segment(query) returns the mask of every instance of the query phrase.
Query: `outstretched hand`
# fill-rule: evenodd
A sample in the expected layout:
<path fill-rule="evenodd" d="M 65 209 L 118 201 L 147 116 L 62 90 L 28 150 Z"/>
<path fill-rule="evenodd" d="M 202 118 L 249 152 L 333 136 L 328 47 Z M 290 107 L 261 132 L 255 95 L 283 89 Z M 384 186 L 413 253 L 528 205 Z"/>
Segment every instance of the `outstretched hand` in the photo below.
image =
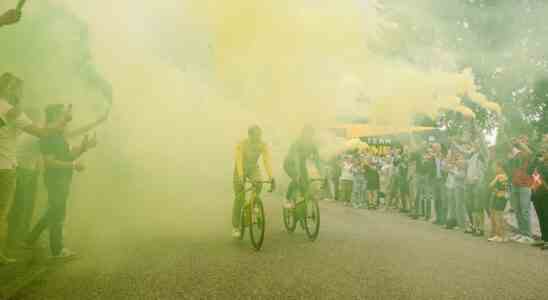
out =
<path fill-rule="evenodd" d="M 86 151 L 92 149 L 96 147 L 98 142 L 97 141 L 97 135 L 95 132 L 91 138 L 90 137 L 89 135 L 85 135 L 84 139 L 82 141 L 81 147 Z"/>

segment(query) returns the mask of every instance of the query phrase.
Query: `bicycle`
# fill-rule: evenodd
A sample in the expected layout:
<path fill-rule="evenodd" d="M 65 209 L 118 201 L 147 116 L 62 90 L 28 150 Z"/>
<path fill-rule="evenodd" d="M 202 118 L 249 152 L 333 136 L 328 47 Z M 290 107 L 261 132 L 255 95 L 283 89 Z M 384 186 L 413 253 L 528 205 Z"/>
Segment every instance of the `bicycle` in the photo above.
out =
<path fill-rule="evenodd" d="M 260 196 L 260 194 L 256 193 L 259 185 L 264 184 L 270 184 L 270 188 L 269 192 L 273 192 L 275 188 L 275 184 L 274 181 L 253 181 L 244 183 L 245 188 L 243 192 L 246 196 L 245 201 L 242 207 L 240 217 L 240 235 L 239 239 L 243 241 L 246 228 L 249 228 L 250 240 L 255 250 L 259 251 L 261 248 L 264 241 L 264 237 L 266 220 L 264 212 L 264 208 Z"/>
<path fill-rule="evenodd" d="M 298 191 L 299 195 L 295 198 L 299 200 L 291 199 L 294 203 L 293 208 L 283 208 L 283 214 L 284 224 L 287 231 L 290 234 L 294 232 L 296 228 L 297 222 L 299 222 L 301 226 L 305 231 L 307 236 L 310 241 L 315 241 L 319 235 L 320 223 L 320 211 L 317 196 L 312 189 L 312 183 L 317 182 L 321 182 L 325 185 L 326 180 L 322 178 L 316 179 L 309 179 L 307 189 L 305 192 L 306 195 L 302 195 L 302 191 Z"/>

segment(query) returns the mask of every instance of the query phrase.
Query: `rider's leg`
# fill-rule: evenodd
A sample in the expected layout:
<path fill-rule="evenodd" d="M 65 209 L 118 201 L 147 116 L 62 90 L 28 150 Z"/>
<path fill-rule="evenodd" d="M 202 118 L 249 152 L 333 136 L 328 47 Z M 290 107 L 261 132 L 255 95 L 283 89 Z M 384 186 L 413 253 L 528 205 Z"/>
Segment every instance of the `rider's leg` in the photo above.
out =
<path fill-rule="evenodd" d="M 238 176 L 234 176 L 233 184 L 234 190 L 234 199 L 232 215 L 232 224 L 234 229 L 239 229 L 240 225 L 240 218 L 241 210 L 244 200 L 244 187 L 243 182 L 236 177 Z"/>
<path fill-rule="evenodd" d="M 291 202 L 295 200 L 296 193 L 299 187 L 299 185 L 297 181 L 298 179 L 298 172 L 295 166 L 291 165 L 293 164 L 286 163 L 285 165 L 284 163 L 284 169 L 286 173 L 291 179 L 290 184 L 289 184 L 286 196 L 286 204 Z"/>

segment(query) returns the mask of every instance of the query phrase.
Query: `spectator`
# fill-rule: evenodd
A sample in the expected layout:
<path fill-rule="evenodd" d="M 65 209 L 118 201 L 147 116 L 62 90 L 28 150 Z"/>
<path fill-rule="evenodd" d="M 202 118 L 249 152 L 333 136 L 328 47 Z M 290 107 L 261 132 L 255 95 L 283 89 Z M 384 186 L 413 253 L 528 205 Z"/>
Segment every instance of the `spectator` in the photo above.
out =
<path fill-rule="evenodd" d="M 8 247 L 15 247 L 20 238 L 26 236 L 30 228 L 30 224 L 34 209 L 35 203 L 35 198 L 38 186 L 38 180 L 42 165 L 41 160 L 39 141 L 37 137 L 27 134 L 23 134 L 18 138 L 16 152 L 17 165 L 16 172 L 16 181 L 15 196 L 8 214 L 8 228 L 7 243 Z M 40 123 L 40 113 L 34 110 L 27 110 L 28 116 L 35 122 Z"/>
<path fill-rule="evenodd" d="M 67 123 L 72 119 L 69 111 L 57 124 L 53 124 L 48 128 L 43 128 L 32 123 L 26 115 L 21 112 L 21 101 L 23 94 L 23 81 L 10 73 L 4 73 L 0 78 L 0 239 L 5 238 L 6 222 L 6 215 L 14 196 L 16 180 L 16 137 L 23 131 L 29 134 L 39 137 L 44 137 L 56 132 L 63 130 Z M 4 240 L 0 240 L 0 265 L 15 262 L 15 260 L 6 257 L 2 248 L 5 246 Z"/>
<path fill-rule="evenodd" d="M 423 160 L 423 165 L 425 177 L 424 182 L 422 201 L 422 205 L 424 213 L 424 218 L 427 222 L 431 219 L 432 209 L 432 204 L 434 201 L 434 193 L 435 191 L 434 182 L 436 179 L 436 172 L 437 174 L 435 156 L 433 148 L 429 147 L 424 155 Z"/>
<path fill-rule="evenodd" d="M 377 209 L 379 205 L 378 198 L 378 194 L 380 187 L 380 177 L 378 169 L 377 163 L 374 159 L 370 159 L 367 164 L 366 171 L 367 191 L 368 209 Z"/>
<path fill-rule="evenodd" d="M 340 156 L 338 155 L 332 158 L 328 163 L 328 179 L 331 184 L 330 183 L 330 188 L 332 192 L 333 199 L 337 201 L 339 200 L 339 195 L 340 193 L 339 189 L 339 185 L 341 174 L 341 165 Z"/>
<path fill-rule="evenodd" d="M 366 171 L 364 163 L 364 156 L 358 153 L 354 158 L 353 166 L 352 170 L 353 176 L 353 183 L 352 204 L 354 208 L 360 208 L 364 205 L 366 197 L 367 189 L 367 184 L 365 171 Z"/>
<path fill-rule="evenodd" d="M 341 192 L 340 199 L 345 205 L 349 205 L 351 200 L 353 188 L 353 172 L 352 174 L 353 165 L 352 156 L 346 156 L 342 163 L 340 181 L 340 186 Z"/>
<path fill-rule="evenodd" d="M 35 196 L 38 184 L 38 179 L 42 164 L 39 139 L 30 135 L 24 134 L 19 140 L 17 144 L 17 161 L 18 163 L 16 175 L 16 187 L 14 200 L 8 215 L 8 245 L 13 247 L 17 245 L 21 240 L 29 234 L 30 225 L 34 210 Z M 71 138 L 85 134 L 108 119 L 108 112 L 96 120 L 88 124 L 77 129 L 73 130 L 66 134 L 67 137 Z M 30 116 L 35 120 L 41 120 L 40 113 L 30 109 Z"/>
<path fill-rule="evenodd" d="M 21 13 L 19 10 L 11 9 L 0 15 L 0 27 L 9 25 L 17 23 L 20 19 L 21 17 Z"/>
<path fill-rule="evenodd" d="M 527 173 L 529 163 L 531 158 L 532 152 L 529 148 L 528 143 L 528 139 L 525 135 L 512 141 L 512 151 L 510 154 L 509 168 L 511 176 L 511 205 L 517 218 L 518 224 L 519 234 L 514 235 L 511 239 L 521 243 L 533 243 L 530 223 L 531 189 L 532 179 Z"/>
<path fill-rule="evenodd" d="M 434 223 L 438 225 L 445 225 L 446 221 L 447 213 L 447 205 L 444 193 L 445 172 L 443 171 L 444 167 L 443 168 L 444 163 L 441 144 L 436 143 L 432 145 L 432 160 L 434 164 L 433 169 L 433 173 L 431 174 L 431 178 L 432 188 L 434 200 L 434 206 L 436 215 L 436 219 Z"/>
<path fill-rule="evenodd" d="M 487 211 L 491 225 L 492 232 L 489 237 L 490 238 L 497 236 L 495 231 L 496 227 L 495 211 L 493 208 L 495 194 L 494 190 L 489 185 L 496 176 L 496 169 L 498 164 L 503 165 L 496 162 L 496 154 L 495 147 L 492 147 L 489 152 L 489 158 L 487 163 L 486 170 L 484 177 L 484 181 L 487 186 L 485 197 L 485 201 Z"/>
<path fill-rule="evenodd" d="M 496 168 L 496 176 L 490 185 L 494 192 L 494 197 L 492 209 L 493 217 L 493 222 L 495 225 L 495 236 L 489 239 L 489 241 L 498 242 L 502 242 L 506 241 L 504 227 L 503 213 L 505 209 L 508 199 L 509 180 L 502 167 L 499 163 Z"/>
<path fill-rule="evenodd" d="M 483 184 L 485 169 L 485 158 L 481 155 L 479 141 L 468 147 L 471 149 L 467 163 L 466 170 L 465 184 L 466 198 L 466 205 L 469 218 L 471 222 L 471 227 L 470 232 L 477 236 L 484 236 L 484 217 L 483 212 L 485 207 L 484 202 Z"/>
<path fill-rule="evenodd" d="M 63 246 L 63 225 L 65 217 L 67 201 L 74 171 L 80 172 L 84 171 L 84 166 L 81 162 L 77 160 L 80 156 L 96 146 L 96 137 L 89 139 L 87 135 L 79 146 L 70 147 L 66 137 L 63 133 L 59 133 L 41 140 L 40 146 L 44 159 L 44 180 L 48 194 L 48 208 L 46 212 L 32 230 L 26 242 L 26 247 L 33 248 L 42 233 L 45 229 L 49 229 L 50 247 L 53 258 L 69 258 L 76 254 Z M 57 123 L 63 116 L 67 112 L 71 112 L 71 107 L 65 108 L 65 105 L 49 105 L 46 109 L 46 122 L 48 125 Z"/>
<path fill-rule="evenodd" d="M 424 148 L 420 148 L 412 154 L 411 160 L 415 165 L 415 192 L 415 203 L 414 214 L 410 215 L 413 219 L 417 219 L 420 217 L 427 216 L 429 219 L 430 204 L 425 202 L 425 198 L 427 193 L 427 170 L 426 159 L 427 157 L 425 153 L 427 150 Z"/>
<path fill-rule="evenodd" d="M 462 155 L 456 152 L 451 152 L 448 156 L 446 167 L 448 174 L 446 182 L 448 207 L 448 215 L 446 225 L 446 229 L 464 229 L 466 225 L 466 220 L 464 198 L 464 179 L 465 175 L 464 170 L 464 163 Z"/>
<path fill-rule="evenodd" d="M 409 213 L 410 209 L 409 199 L 410 195 L 409 170 L 409 161 L 406 148 L 402 147 L 400 155 L 397 162 L 397 178 L 396 182 L 397 188 L 396 188 L 399 193 L 399 197 L 401 205 L 400 205 L 402 213 Z"/>
<path fill-rule="evenodd" d="M 535 158 L 535 159 L 529 168 L 528 173 L 535 176 L 535 181 L 532 199 L 539 221 L 541 232 L 541 239 L 540 243 L 535 243 L 534 246 L 539 246 L 544 250 L 548 250 L 548 175 L 548 135 L 545 135 L 540 152 Z"/>

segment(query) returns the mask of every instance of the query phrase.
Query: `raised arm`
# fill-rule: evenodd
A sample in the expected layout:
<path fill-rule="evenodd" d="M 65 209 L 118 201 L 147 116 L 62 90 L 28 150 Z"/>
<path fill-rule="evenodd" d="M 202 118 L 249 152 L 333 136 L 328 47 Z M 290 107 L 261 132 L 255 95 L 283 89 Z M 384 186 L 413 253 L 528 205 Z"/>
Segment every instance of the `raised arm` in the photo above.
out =
<path fill-rule="evenodd" d="M 25 132 L 36 137 L 40 138 L 44 138 L 54 134 L 61 133 L 65 130 L 66 126 L 72 121 L 72 110 L 70 109 L 65 112 L 64 117 L 58 122 L 50 125 L 46 127 L 42 127 L 35 124 L 30 121 L 26 116 L 18 117 L 13 117 L 17 128 L 19 128 Z"/>
<path fill-rule="evenodd" d="M 40 138 L 44 138 L 57 133 L 61 133 L 64 129 L 66 126 L 68 122 L 61 122 L 54 126 L 50 127 L 41 127 L 37 125 L 33 124 L 31 124 L 22 128 L 22 130 L 26 133 L 34 136 Z"/>
<path fill-rule="evenodd" d="M 87 133 L 95 128 L 104 122 L 108 119 L 108 113 L 102 116 L 96 120 L 79 128 L 72 130 L 64 135 L 68 138 L 72 138 L 83 135 Z"/>
<path fill-rule="evenodd" d="M 73 159 L 77 159 L 88 151 L 96 147 L 97 145 L 97 138 L 95 134 L 91 139 L 90 139 L 88 135 L 86 135 L 79 146 L 76 146 L 71 149 L 71 155 Z"/>

